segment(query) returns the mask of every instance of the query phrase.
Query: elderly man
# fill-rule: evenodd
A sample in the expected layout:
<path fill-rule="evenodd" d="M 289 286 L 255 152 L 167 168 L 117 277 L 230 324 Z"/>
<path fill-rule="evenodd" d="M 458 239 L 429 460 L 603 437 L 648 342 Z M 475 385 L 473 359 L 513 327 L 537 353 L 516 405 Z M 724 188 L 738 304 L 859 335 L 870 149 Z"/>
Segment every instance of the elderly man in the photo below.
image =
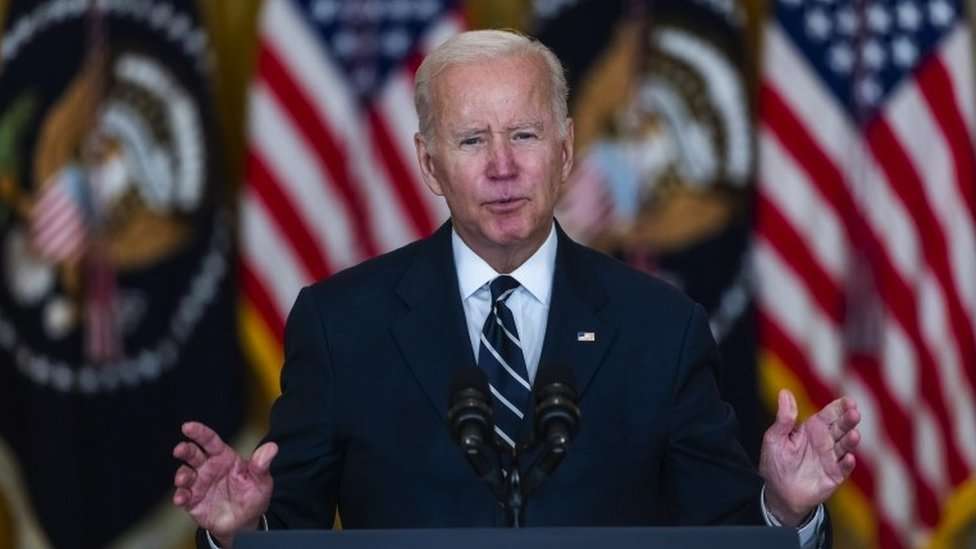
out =
<path fill-rule="evenodd" d="M 529 525 L 674 525 L 763 522 L 796 526 L 805 547 L 818 545 L 825 517 L 821 504 L 853 470 L 859 415 L 853 401 L 841 398 L 798 426 L 793 395 L 781 392 L 776 422 L 766 433 L 758 476 L 735 439 L 734 414 L 720 399 L 711 374 L 719 358 L 701 308 L 670 287 L 571 241 L 553 220 L 554 203 L 573 165 L 573 126 L 567 115 L 565 78 L 558 59 L 540 43 L 506 31 L 476 31 L 457 35 L 428 56 L 417 73 L 416 99 L 421 131 L 415 137 L 417 157 L 427 187 L 447 200 L 452 219 L 429 238 L 349 269 L 300 292 L 287 323 L 281 398 L 273 406 L 269 437 L 248 460 L 238 455 L 203 424 L 187 423 L 173 455 L 185 462 L 176 473 L 174 503 L 186 509 L 211 539 L 202 543 L 230 546 L 237 532 L 257 528 L 324 528 L 330 525 L 337 507 L 347 528 L 368 528 L 502 525 L 505 518 L 489 489 L 477 478 L 452 440 L 445 422 L 450 379 L 458 368 L 477 365 L 490 379 L 499 443 L 513 448 L 525 443 L 532 429 L 524 419 L 536 373 L 559 363 L 572 370 L 580 395 L 583 425 L 559 470 L 529 499 L 524 514 Z"/>

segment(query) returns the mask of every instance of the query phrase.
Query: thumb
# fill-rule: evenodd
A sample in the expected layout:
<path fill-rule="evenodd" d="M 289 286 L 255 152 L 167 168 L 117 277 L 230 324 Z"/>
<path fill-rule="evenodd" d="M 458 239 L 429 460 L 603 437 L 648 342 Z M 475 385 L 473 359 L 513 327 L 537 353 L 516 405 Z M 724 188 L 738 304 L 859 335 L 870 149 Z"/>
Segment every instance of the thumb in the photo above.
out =
<path fill-rule="evenodd" d="M 253 453 L 250 459 L 248 466 L 252 474 L 259 475 L 266 474 L 274 457 L 277 455 L 278 448 L 275 442 L 268 442 L 258 447 Z"/>
<path fill-rule="evenodd" d="M 794 429 L 798 413 L 797 408 L 797 404 L 794 396 L 788 389 L 781 389 L 778 395 L 778 405 L 775 423 L 770 427 L 770 431 L 779 436 L 784 437 L 788 436 Z"/>

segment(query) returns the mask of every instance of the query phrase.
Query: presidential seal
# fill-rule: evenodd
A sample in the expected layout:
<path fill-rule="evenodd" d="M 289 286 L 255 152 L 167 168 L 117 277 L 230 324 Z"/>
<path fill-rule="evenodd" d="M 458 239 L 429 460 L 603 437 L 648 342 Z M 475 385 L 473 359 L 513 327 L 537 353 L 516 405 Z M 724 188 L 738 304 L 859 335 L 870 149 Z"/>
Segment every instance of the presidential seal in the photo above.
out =
<path fill-rule="evenodd" d="M 233 437 L 243 420 L 243 368 L 235 328 L 235 288 L 232 273 L 232 229 L 226 205 L 230 203 L 209 90 L 210 49 L 192 0 L 49 0 L 11 3 L 0 46 L 0 401 L 0 499 L 8 502 L 17 547 L 105 547 L 114 542 L 127 546 L 165 545 L 186 529 L 160 519 L 173 470 L 168 453 L 179 437 L 179 423 L 193 416 L 214 426 L 224 436 Z"/>
<path fill-rule="evenodd" d="M 2 46 L 0 133 L 0 210 L 3 289 L 0 298 L 0 348 L 13 356 L 17 370 L 35 383 L 64 392 L 98 393 L 153 380 L 178 362 L 183 345 L 201 320 L 228 273 L 229 231 L 211 182 L 216 174 L 212 130 L 205 120 L 198 81 L 209 65 L 205 34 L 190 17 L 167 2 L 54 0 L 41 3 L 9 24 Z M 68 34 L 77 38 L 80 48 L 58 49 Z"/>

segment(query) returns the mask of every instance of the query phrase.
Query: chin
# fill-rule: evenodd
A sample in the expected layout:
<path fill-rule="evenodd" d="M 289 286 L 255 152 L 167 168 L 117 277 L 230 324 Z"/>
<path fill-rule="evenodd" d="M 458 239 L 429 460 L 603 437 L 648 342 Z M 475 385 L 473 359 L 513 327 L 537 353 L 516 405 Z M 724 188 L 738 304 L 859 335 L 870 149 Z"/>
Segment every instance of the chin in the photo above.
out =
<path fill-rule="evenodd" d="M 527 223 L 521 221 L 517 223 L 506 223 L 496 224 L 489 229 L 486 233 L 490 240 L 496 244 L 502 246 L 515 244 L 529 240 L 533 234 L 533 228 Z"/>

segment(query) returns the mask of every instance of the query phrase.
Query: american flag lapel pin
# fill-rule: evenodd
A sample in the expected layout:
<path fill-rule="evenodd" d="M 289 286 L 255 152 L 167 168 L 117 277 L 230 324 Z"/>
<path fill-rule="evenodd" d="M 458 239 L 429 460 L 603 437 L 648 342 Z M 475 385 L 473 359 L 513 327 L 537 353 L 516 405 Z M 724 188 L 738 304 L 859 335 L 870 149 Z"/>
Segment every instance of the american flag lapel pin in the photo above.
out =
<path fill-rule="evenodd" d="M 577 342 L 596 342 L 596 336 L 595 332 L 587 331 L 581 331 L 577 333 Z"/>

